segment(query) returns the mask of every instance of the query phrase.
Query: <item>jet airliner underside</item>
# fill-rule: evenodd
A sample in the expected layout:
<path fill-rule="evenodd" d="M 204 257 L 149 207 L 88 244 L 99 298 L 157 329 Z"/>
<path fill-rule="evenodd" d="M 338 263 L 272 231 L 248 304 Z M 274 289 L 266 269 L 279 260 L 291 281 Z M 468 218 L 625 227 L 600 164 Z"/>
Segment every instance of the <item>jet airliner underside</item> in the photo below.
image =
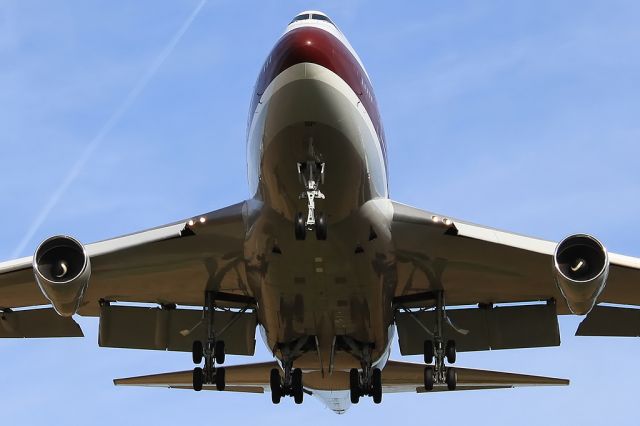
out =
<path fill-rule="evenodd" d="M 389 200 L 386 141 L 373 88 L 360 58 L 334 23 L 323 12 L 305 11 L 295 17 L 267 57 L 254 88 L 247 129 L 248 180 L 252 197 L 235 205 L 134 234 L 85 245 L 66 235 L 46 239 L 30 257 L 0 263 L 0 337 L 66 337 L 83 336 L 72 315 L 100 317 L 99 346 L 191 352 L 195 369 L 115 380 L 115 384 L 270 394 L 274 404 L 289 396 L 300 404 L 306 395 L 316 396 L 338 414 L 365 396 L 380 404 L 383 393 L 447 391 L 569 384 L 568 380 L 457 367 L 458 352 L 560 345 L 558 314 L 586 315 L 576 334 L 594 336 L 638 336 L 636 309 L 618 305 L 640 305 L 640 259 L 609 253 L 601 242 L 587 234 L 571 235 L 558 244 L 477 225 Z M 256 329 L 275 358 L 272 362 L 225 366 L 225 354 L 254 355 Z M 401 355 L 424 355 L 423 364 L 389 360 L 391 342 L 397 332 Z"/>

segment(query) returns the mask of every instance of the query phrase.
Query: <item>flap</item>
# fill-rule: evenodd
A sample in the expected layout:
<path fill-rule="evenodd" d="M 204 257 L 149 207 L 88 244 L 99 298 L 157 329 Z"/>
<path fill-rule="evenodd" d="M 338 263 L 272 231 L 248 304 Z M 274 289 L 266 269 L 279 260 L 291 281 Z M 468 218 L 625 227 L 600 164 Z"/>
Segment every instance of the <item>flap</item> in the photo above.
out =
<path fill-rule="evenodd" d="M 603 306 L 595 306 L 592 310 L 581 323 L 576 332 L 576 336 L 595 336 L 628 337 L 640 337 L 640 309 Z"/>
<path fill-rule="evenodd" d="M 193 340 L 206 341 L 206 325 L 202 321 L 202 311 L 187 309 L 168 309 L 111 305 L 101 307 L 101 312 L 99 330 L 99 346 L 105 347 L 162 350 L 191 352 Z M 249 312 L 215 311 L 214 321 L 217 338 L 225 342 L 225 353 L 235 355 L 253 355 L 255 350 L 255 331 L 257 323 L 255 312 Z M 193 330 L 185 336 L 185 331 Z"/>
<path fill-rule="evenodd" d="M 532 305 L 506 306 L 487 308 L 449 309 L 445 312 L 453 324 L 459 329 L 466 330 L 468 334 L 462 334 L 446 323 L 444 327 L 444 338 L 455 340 L 456 348 L 459 352 L 489 350 L 557 346 L 561 343 L 555 305 L 551 304 Z M 425 329 L 434 330 L 435 324 L 435 312 L 427 311 L 396 313 L 396 319 L 401 355 L 415 355 L 423 353 L 424 341 L 433 339 L 433 335 L 428 333 Z"/>
<path fill-rule="evenodd" d="M 5 310 L 0 313 L 0 338 L 42 338 L 65 337 L 84 337 L 83 333 L 79 325 L 70 317 L 63 317 L 57 314 L 53 308 L 36 309 L 15 311 Z"/>

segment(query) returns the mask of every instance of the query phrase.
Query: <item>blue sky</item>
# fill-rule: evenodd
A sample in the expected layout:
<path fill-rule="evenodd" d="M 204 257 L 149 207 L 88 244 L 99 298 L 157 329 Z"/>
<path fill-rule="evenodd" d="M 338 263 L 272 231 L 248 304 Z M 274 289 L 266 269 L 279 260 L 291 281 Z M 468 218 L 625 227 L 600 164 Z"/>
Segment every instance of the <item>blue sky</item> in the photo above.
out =
<path fill-rule="evenodd" d="M 207 2 L 186 33 L 132 103 L 126 101 L 200 2 L 23 1 L 5 0 L 0 3 L 0 189 L 2 233 L 0 259 L 9 259 L 66 175 L 117 110 L 123 110 L 19 256 L 28 255 L 46 236 L 66 232 L 87 243 L 213 210 L 246 198 L 245 127 L 251 88 L 264 58 L 293 15 L 306 8 L 324 9 L 340 27 L 362 57 L 376 90 L 388 139 L 391 198 L 416 206 L 491 226 L 556 240 L 572 232 L 593 232 L 611 251 L 640 256 L 640 171 L 640 83 L 640 6 L 633 1 L 407 2 L 401 7 L 390 2 L 307 1 Z M 1 341 L 2 415 L 4 421 L 108 424 L 139 421 L 167 424 L 183 421 L 270 422 L 308 424 L 454 419 L 454 424 L 490 420 L 492 424 L 557 424 L 564 420 L 587 425 L 611 421 L 636 425 L 640 348 L 638 339 L 574 338 L 579 318 L 561 318 L 562 347 L 459 355 L 459 365 L 572 378 L 571 387 L 421 395 L 389 395 L 379 407 L 366 400 L 339 418 L 312 399 L 300 407 L 287 400 L 275 408 L 266 396 L 147 389 L 115 389 L 112 378 L 191 368 L 190 355 L 97 348 L 97 320 L 80 318 L 86 339 L 47 341 Z M 270 358 L 261 346 L 254 361 Z M 250 358 L 230 357 L 232 363 L 251 362 Z"/>

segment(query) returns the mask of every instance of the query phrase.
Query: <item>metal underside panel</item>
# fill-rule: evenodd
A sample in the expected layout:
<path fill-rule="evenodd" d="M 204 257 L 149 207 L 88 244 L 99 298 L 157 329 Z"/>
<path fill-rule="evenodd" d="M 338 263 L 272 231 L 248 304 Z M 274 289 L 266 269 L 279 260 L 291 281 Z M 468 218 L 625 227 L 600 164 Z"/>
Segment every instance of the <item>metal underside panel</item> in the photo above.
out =
<path fill-rule="evenodd" d="M 99 346 L 104 347 L 162 350 L 191 352 L 193 340 L 206 341 L 206 324 L 202 323 L 202 310 L 180 309 L 169 309 L 121 306 L 103 306 L 101 310 L 99 331 Z M 225 341 L 225 352 L 234 355 L 253 355 L 255 350 L 256 315 L 252 312 L 236 312 L 216 311 L 214 323 L 217 337 Z"/>
<path fill-rule="evenodd" d="M 447 323 L 444 330 L 444 338 L 455 340 L 457 350 L 461 352 L 489 350 L 557 346 L 561 343 L 555 306 L 551 304 L 546 305 L 529 305 L 487 308 L 449 309 L 446 313 L 451 322 L 459 331 Z M 423 341 L 434 339 L 427 329 L 434 330 L 435 316 L 434 311 L 419 312 L 398 313 L 396 319 L 401 355 L 418 355 L 424 352 Z"/>

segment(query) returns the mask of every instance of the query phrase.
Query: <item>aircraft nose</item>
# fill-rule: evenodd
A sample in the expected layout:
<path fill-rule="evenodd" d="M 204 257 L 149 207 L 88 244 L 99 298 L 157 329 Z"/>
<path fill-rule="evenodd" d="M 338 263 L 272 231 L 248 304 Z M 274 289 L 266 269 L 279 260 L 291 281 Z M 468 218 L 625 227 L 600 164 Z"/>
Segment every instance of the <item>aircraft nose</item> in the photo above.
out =
<path fill-rule="evenodd" d="M 335 70 L 339 62 L 344 62 L 345 58 L 340 57 L 346 50 L 340 41 L 325 31 L 317 28 L 310 27 L 294 29 L 288 33 L 277 43 L 272 52 L 272 58 L 273 62 L 281 64 L 280 70 L 283 70 L 296 64 L 306 62 L 318 64 L 330 69 Z"/>

